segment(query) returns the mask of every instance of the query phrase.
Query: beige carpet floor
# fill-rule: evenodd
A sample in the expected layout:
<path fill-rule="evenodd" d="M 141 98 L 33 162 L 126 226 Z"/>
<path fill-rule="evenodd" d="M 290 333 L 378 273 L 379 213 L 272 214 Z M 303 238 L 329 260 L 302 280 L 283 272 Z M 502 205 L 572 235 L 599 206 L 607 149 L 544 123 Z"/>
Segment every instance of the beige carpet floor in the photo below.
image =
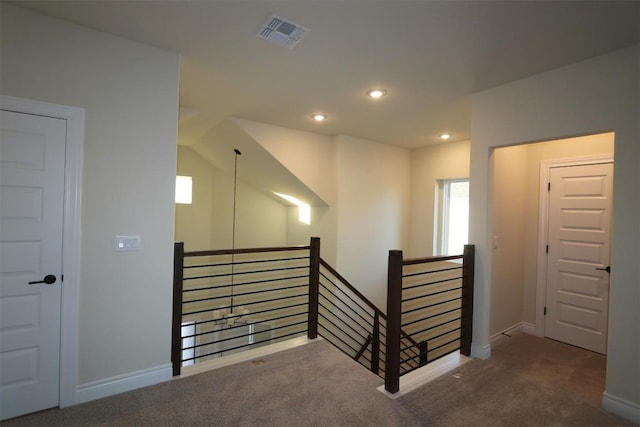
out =
<path fill-rule="evenodd" d="M 307 345 L 263 358 L 172 381 L 65 409 L 53 409 L 3 422 L 3 426 L 326 426 L 622 426 L 633 425 L 600 409 L 600 401 L 604 387 L 605 357 L 550 340 L 521 335 L 494 348 L 492 358 L 486 361 L 474 360 L 464 365 L 457 371 L 446 375 L 396 400 L 389 399 L 375 389 L 383 381 L 322 340 Z"/>

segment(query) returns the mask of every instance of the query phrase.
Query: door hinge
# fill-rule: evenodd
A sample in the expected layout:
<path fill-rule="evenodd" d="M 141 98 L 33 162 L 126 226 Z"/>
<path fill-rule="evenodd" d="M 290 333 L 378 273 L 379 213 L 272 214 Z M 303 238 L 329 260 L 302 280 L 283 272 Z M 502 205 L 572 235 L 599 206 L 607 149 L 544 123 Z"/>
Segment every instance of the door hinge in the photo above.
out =
<path fill-rule="evenodd" d="M 546 245 L 546 252 L 548 255 L 549 251 L 549 245 Z"/>
<path fill-rule="evenodd" d="M 548 183 L 548 190 L 549 192 L 551 188 L 551 184 L 549 181 Z"/>
<path fill-rule="evenodd" d="M 543 315 L 545 315 L 546 317 L 547 312 L 547 308 L 545 305 Z"/>

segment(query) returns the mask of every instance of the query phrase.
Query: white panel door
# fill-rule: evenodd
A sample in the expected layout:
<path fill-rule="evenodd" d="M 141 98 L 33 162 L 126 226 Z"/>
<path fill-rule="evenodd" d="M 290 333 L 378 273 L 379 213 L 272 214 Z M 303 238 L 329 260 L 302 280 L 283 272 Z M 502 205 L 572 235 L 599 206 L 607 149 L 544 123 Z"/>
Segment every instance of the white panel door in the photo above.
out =
<path fill-rule="evenodd" d="M 0 114 L 0 419 L 5 419 L 59 405 L 60 328 L 62 253 L 62 233 L 66 128 L 66 120 L 12 112 L 2 110 Z M 52 283 L 41 283 L 46 276 L 57 279 Z"/>
<path fill-rule="evenodd" d="M 546 299 L 545 336 L 600 353 L 606 354 L 609 299 L 609 273 L 603 269 L 609 266 L 610 256 L 610 236 L 613 176 L 613 163 L 550 168 L 547 282 Z"/>

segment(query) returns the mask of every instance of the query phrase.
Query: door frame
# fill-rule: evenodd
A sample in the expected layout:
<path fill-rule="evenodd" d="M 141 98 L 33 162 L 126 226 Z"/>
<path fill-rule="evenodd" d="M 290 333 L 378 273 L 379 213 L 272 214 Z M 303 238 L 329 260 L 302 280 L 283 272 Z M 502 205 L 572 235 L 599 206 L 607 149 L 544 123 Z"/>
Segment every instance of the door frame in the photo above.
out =
<path fill-rule="evenodd" d="M 63 279 L 61 293 L 60 357 L 59 375 L 59 407 L 71 406 L 76 403 L 78 351 L 79 275 L 80 271 L 81 217 L 81 194 L 84 133 L 84 109 L 4 95 L 0 95 L 0 105 L 3 109 L 19 113 L 23 113 L 62 119 L 66 121 L 66 133 L 64 187 L 62 267 Z"/>
<path fill-rule="evenodd" d="M 614 153 L 580 157 L 556 159 L 547 159 L 540 162 L 539 200 L 538 243 L 537 258 L 536 281 L 536 300 L 534 334 L 541 337 L 545 337 L 545 327 L 544 310 L 546 298 L 547 272 L 547 255 L 546 250 L 548 231 L 548 215 L 549 193 L 547 189 L 550 176 L 550 171 L 552 168 L 610 163 L 614 164 Z"/>

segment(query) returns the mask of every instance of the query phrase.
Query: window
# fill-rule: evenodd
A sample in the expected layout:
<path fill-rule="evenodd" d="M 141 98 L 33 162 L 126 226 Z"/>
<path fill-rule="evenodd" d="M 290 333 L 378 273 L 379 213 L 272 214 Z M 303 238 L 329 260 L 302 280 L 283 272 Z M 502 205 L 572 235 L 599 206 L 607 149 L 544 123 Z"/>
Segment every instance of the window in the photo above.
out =
<path fill-rule="evenodd" d="M 192 204 L 192 177 L 188 176 L 176 176 L 175 199 L 175 204 Z"/>
<path fill-rule="evenodd" d="M 469 203 L 469 179 L 458 179 L 456 180 L 438 180 L 437 184 L 436 199 L 434 217 L 434 254 L 445 255 L 458 255 L 463 253 L 464 246 L 468 241 Z"/>

